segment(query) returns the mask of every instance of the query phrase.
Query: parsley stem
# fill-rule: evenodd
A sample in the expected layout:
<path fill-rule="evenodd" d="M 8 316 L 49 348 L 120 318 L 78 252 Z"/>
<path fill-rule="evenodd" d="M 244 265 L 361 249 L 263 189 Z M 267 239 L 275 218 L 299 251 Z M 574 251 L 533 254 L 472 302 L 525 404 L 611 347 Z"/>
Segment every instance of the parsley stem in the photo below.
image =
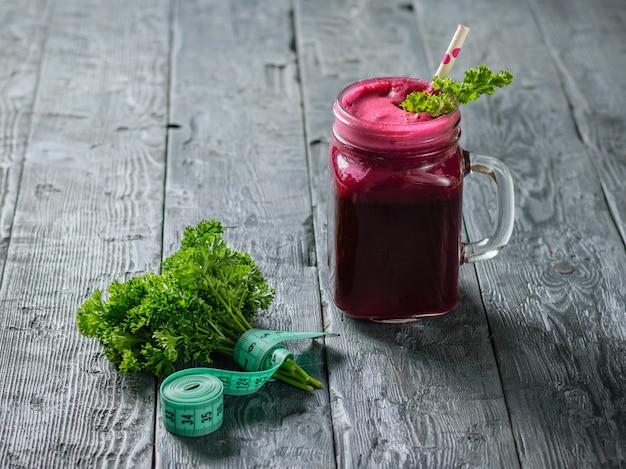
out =
<path fill-rule="evenodd" d="M 216 346 L 215 351 L 232 357 L 232 356 L 234 352 L 234 348 L 230 346 L 222 344 L 218 344 L 220 345 Z"/>
<path fill-rule="evenodd" d="M 297 388 L 307 391 L 312 391 L 314 390 L 313 386 L 306 384 L 299 380 L 295 379 L 280 372 L 280 371 L 274 374 L 275 378 L 280 380 Z"/>
<path fill-rule="evenodd" d="M 243 316 L 240 311 L 232 309 L 219 292 L 212 285 L 207 285 L 213 294 L 224 307 L 226 311 L 230 316 L 236 329 L 242 333 L 246 331 L 251 328 L 251 327 L 247 320 Z"/>
<path fill-rule="evenodd" d="M 307 382 L 311 384 L 314 387 L 318 389 L 322 389 L 323 388 L 323 384 L 318 380 L 314 378 L 309 375 L 307 375 Z"/>
<path fill-rule="evenodd" d="M 319 389 L 323 388 L 323 384 L 319 381 L 312 377 L 307 373 L 292 359 L 288 358 L 284 363 L 290 365 L 290 370 L 306 382 L 310 384 Z"/>

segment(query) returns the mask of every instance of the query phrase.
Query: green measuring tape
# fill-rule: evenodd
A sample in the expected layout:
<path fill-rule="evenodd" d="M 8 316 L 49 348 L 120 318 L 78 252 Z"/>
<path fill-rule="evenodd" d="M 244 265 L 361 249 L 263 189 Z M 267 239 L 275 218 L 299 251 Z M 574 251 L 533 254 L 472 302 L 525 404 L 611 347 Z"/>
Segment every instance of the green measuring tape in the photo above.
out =
<path fill-rule="evenodd" d="M 234 360 L 247 372 L 241 372 L 211 368 L 194 368 L 182 370 L 167 377 L 160 386 L 160 397 L 162 420 L 166 430 L 181 436 L 202 436 L 216 431 L 223 423 L 223 394 L 238 396 L 254 393 L 264 385 L 281 366 L 288 357 L 293 359 L 293 355 L 282 345 L 282 341 L 318 338 L 322 336 L 334 336 L 338 334 L 303 332 L 285 332 L 256 329 L 250 329 L 239 338 L 234 350 Z"/>

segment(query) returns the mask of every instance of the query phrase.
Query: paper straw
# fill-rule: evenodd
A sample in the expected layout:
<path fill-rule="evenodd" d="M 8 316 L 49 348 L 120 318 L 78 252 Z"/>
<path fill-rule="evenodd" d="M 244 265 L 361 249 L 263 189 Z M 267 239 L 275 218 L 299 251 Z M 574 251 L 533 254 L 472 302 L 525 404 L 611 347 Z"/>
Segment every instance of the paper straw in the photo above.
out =
<path fill-rule="evenodd" d="M 454 63 L 460 52 L 462 46 L 470 30 L 471 29 L 460 24 L 457 29 L 449 45 L 435 74 L 437 76 L 443 78 L 447 77 Z"/>

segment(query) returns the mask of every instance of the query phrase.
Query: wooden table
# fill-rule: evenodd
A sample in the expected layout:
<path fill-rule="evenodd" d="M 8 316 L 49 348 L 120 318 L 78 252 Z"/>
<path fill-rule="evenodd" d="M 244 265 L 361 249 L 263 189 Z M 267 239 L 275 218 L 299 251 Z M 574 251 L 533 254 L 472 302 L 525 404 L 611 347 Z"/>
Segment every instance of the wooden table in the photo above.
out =
<path fill-rule="evenodd" d="M 422 0 L 283 0 L 235 1 L 205 0 L 3 0 L 0 4 L 0 353 L 0 466 L 15 468 L 88 467 L 404 467 L 551 468 L 626 467 L 626 89 L 626 3 L 622 0 L 442 0 L 435 3 Z M 463 147 L 498 156 L 513 170 L 516 187 L 516 225 L 511 242 L 496 259 L 462 267 L 460 303 L 450 315 L 401 325 L 380 325 L 345 318 L 330 302 L 326 265 L 327 149 L 332 120 L 331 105 L 341 88 L 364 77 L 392 75 L 431 77 L 458 22 L 473 28 L 451 76 L 481 63 L 516 74 L 513 86 L 463 109 Z M 144 374 L 122 375 L 108 363 L 98 342 L 78 334 L 74 312 L 94 289 L 159 268 L 160 260 L 177 249 L 183 228 L 207 217 L 222 221 L 230 245 L 251 253 L 278 294 L 270 309 L 259 314 L 257 326 L 288 331 L 335 331 L 341 337 L 290 344 L 300 363 L 326 387 L 307 394 L 275 381 L 248 397 L 226 397 L 225 424 L 216 433 L 195 439 L 177 437 L 164 430 L 158 408 L 158 381 Z M 466 180 L 464 238 L 476 240 L 489 232 L 494 214 L 493 190 L 485 177 Z"/>

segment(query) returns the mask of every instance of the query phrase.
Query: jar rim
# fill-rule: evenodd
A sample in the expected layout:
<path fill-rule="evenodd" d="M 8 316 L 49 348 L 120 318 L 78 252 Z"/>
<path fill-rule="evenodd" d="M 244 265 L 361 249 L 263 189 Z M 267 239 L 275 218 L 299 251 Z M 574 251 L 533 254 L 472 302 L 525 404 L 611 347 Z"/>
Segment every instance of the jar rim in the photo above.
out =
<path fill-rule="evenodd" d="M 449 120 L 450 124 L 443 127 L 451 128 L 459 124 L 460 118 L 460 112 L 458 107 L 452 112 L 427 120 L 402 123 L 385 123 L 375 122 L 352 114 L 345 106 L 345 98 L 357 89 L 374 83 L 389 82 L 412 83 L 419 85 L 417 89 L 426 89 L 432 82 L 429 80 L 405 76 L 386 76 L 364 79 L 353 83 L 342 90 L 338 95 L 334 104 L 333 109 L 336 119 L 339 119 L 344 125 L 366 129 L 370 132 L 379 133 L 386 133 L 391 132 L 398 134 L 413 133 L 419 129 L 419 132 L 428 132 L 428 129 L 437 127 L 440 133 L 442 126 L 442 122 Z"/>

